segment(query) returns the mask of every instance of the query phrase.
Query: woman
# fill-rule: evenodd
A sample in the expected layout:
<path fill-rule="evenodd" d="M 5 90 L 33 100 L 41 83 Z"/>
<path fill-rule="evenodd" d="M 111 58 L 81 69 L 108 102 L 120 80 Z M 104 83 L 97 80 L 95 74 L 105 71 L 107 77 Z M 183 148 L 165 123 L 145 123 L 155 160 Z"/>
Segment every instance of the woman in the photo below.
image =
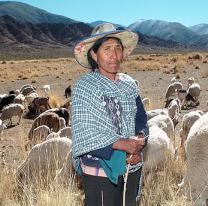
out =
<path fill-rule="evenodd" d="M 139 37 L 133 32 L 122 30 L 116 30 L 114 26 L 106 23 L 97 26 L 93 31 L 91 36 L 77 43 L 74 48 L 74 54 L 77 61 L 83 67 L 92 69 L 93 72 L 86 74 L 77 81 L 74 87 L 72 95 L 72 140 L 73 148 L 72 152 L 75 169 L 83 176 L 83 187 L 87 206 L 99 206 L 103 205 L 112 206 L 120 206 L 124 200 L 126 206 L 135 206 L 136 198 L 140 191 L 142 172 L 142 156 L 141 149 L 145 146 L 146 140 L 145 136 L 147 136 L 149 132 L 147 124 L 147 117 L 140 97 L 138 88 L 133 80 L 131 81 L 118 73 L 122 60 L 128 56 L 136 46 Z M 131 165 L 128 177 L 126 192 L 124 189 L 124 176 L 127 164 Z M 125 191 L 125 195 L 123 199 L 123 191 Z"/>

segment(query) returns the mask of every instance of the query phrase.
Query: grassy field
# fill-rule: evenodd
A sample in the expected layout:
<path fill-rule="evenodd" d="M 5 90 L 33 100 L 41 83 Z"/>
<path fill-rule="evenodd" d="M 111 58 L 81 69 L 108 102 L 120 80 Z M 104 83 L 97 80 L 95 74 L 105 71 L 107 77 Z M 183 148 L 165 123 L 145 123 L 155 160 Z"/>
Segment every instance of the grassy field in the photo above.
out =
<path fill-rule="evenodd" d="M 1 166 L 0 173 L 0 205 L 5 206 L 44 206 L 48 205 L 53 206 L 61 206 L 66 205 L 75 206 L 84 205 L 84 201 L 83 191 L 79 189 L 75 182 L 65 187 L 50 184 L 43 188 L 41 184 L 34 188 L 30 184 L 20 192 L 18 189 L 14 174 L 17 168 L 29 153 L 25 150 L 24 145 L 27 139 L 27 134 L 33 121 L 32 119 L 22 118 L 20 125 L 16 125 L 7 129 L 1 134 L 0 147 L 0 162 Z M 202 92 L 200 96 L 200 106 L 193 109 L 200 109 L 205 112 L 207 108 L 205 103 L 208 99 L 208 89 L 207 85 L 208 71 L 208 54 L 204 53 L 190 53 L 186 54 L 163 54 L 133 55 L 123 62 L 122 67 L 120 72 L 127 73 L 135 79 L 139 81 L 139 87 L 142 98 L 149 97 L 151 101 L 151 109 L 162 108 L 164 105 L 164 92 L 169 84 L 172 77 L 176 77 L 186 88 L 188 77 L 193 76 L 202 88 Z M 17 60 L 6 60 L 2 59 L 2 64 L 0 64 L 0 94 L 7 93 L 11 90 L 19 89 L 24 84 L 31 83 L 37 86 L 37 91 L 40 96 L 45 96 L 42 86 L 46 84 L 51 84 L 50 102 L 53 108 L 58 107 L 67 101 L 64 95 L 64 90 L 69 84 L 73 86 L 77 79 L 84 74 L 90 71 L 81 67 L 71 58 L 61 58 L 39 59 Z M 178 186 L 184 176 L 186 169 L 186 163 L 182 159 L 179 151 L 177 161 L 168 156 L 164 168 L 157 172 L 151 182 L 144 182 L 140 203 L 137 205 L 144 206 L 190 206 L 194 203 L 186 199 L 184 194 Z M 176 138 L 176 145 L 180 146 L 179 132 L 182 116 L 189 111 L 183 110 L 180 116 L 180 120 L 175 132 Z M 176 71 L 172 70 L 172 66 L 176 66 Z M 24 113 L 27 114 L 27 106 Z"/>

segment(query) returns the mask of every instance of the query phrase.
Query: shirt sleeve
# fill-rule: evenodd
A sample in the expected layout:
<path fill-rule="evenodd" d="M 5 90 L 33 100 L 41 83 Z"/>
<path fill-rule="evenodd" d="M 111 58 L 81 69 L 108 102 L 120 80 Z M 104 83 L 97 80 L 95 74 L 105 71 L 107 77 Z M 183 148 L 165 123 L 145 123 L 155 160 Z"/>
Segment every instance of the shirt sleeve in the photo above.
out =
<path fill-rule="evenodd" d="M 143 105 L 142 100 L 140 96 L 140 95 L 136 98 L 137 114 L 136 112 L 135 127 L 135 133 L 138 134 L 142 134 L 146 137 L 147 137 L 150 135 L 149 134 L 149 127 L 147 123 L 147 115 Z M 147 140 L 148 138 L 145 139 L 145 147 L 147 143 Z"/>
<path fill-rule="evenodd" d="M 93 156 L 102 158 L 103 159 L 110 160 L 110 156 L 111 157 L 114 150 L 112 147 L 113 147 L 113 144 L 112 144 L 108 146 L 107 147 L 92 151 L 87 154 L 89 154 Z"/>

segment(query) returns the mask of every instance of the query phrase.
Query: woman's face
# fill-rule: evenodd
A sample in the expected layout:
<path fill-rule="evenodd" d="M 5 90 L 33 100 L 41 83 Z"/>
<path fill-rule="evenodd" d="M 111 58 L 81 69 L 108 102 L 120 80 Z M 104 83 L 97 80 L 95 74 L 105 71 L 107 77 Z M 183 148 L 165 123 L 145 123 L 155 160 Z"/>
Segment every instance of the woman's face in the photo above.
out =
<path fill-rule="evenodd" d="M 99 48 L 96 54 L 92 51 L 91 50 L 91 54 L 94 60 L 97 61 L 97 62 L 99 66 L 99 72 L 103 74 L 105 76 L 111 74 L 115 74 L 119 70 L 121 61 L 122 61 L 123 56 L 123 52 L 121 44 L 115 39 L 110 39 L 106 41 L 105 41 Z"/>

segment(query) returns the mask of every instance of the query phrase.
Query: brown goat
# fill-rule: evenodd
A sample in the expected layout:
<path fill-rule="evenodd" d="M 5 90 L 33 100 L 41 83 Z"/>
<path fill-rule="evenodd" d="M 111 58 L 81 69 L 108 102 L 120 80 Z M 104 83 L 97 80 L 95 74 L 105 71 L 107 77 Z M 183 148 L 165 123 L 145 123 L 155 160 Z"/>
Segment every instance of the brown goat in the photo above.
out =
<path fill-rule="evenodd" d="M 58 132 L 61 128 L 61 124 L 59 116 L 56 113 L 50 112 L 46 113 L 40 115 L 36 118 L 32 124 L 32 126 L 29 132 L 28 139 L 33 141 L 33 130 L 38 127 L 42 125 L 45 125 L 49 127 L 51 131 Z"/>
<path fill-rule="evenodd" d="M 35 111 L 37 114 L 39 110 L 40 112 L 41 107 L 43 107 L 47 110 L 52 108 L 51 107 L 49 103 L 49 97 L 37 97 L 29 104 L 28 108 L 30 111 L 31 112 L 35 110 Z"/>

